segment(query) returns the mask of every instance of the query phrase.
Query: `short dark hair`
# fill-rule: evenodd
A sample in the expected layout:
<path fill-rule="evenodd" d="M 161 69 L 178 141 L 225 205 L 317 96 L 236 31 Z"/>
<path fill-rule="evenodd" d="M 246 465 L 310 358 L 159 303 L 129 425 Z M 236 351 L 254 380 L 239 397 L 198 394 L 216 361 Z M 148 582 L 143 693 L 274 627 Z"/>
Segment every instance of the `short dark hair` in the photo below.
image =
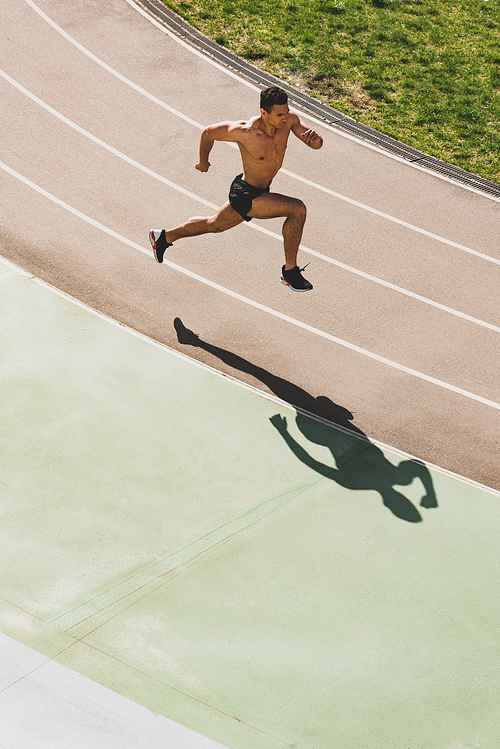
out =
<path fill-rule="evenodd" d="M 276 86 L 272 86 L 261 91 L 260 98 L 260 108 L 265 110 L 267 113 L 271 113 L 273 106 L 287 104 L 288 100 L 287 93 L 281 88 Z"/>

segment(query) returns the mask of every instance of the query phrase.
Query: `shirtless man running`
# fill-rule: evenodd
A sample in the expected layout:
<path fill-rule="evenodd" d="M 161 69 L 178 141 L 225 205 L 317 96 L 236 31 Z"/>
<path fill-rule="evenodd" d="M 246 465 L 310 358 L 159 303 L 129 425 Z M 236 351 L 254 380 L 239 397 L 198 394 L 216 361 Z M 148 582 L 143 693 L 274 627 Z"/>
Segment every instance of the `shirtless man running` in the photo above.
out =
<path fill-rule="evenodd" d="M 281 282 L 293 290 L 300 292 L 312 290 L 312 285 L 303 276 L 297 265 L 297 256 L 306 217 L 306 207 L 301 200 L 270 192 L 270 184 L 282 165 L 290 132 L 312 149 L 317 150 L 323 146 L 323 140 L 319 134 L 303 125 L 297 114 L 289 111 L 287 93 L 278 87 L 270 87 L 261 92 L 260 103 L 260 114 L 247 121 L 225 122 L 208 126 L 201 135 L 199 155 L 195 168 L 201 172 L 207 172 L 211 165 L 208 158 L 215 141 L 237 142 L 240 151 L 244 172 L 236 177 L 231 186 L 228 200 L 212 218 L 194 217 L 172 229 L 151 230 L 149 236 L 156 260 L 161 264 L 166 249 L 179 239 L 215 232 L 223 232 L 253 218 L 261 219 L 285 217 L 282 229 L 284 243 L 285 263 L 282 268 Z"/>

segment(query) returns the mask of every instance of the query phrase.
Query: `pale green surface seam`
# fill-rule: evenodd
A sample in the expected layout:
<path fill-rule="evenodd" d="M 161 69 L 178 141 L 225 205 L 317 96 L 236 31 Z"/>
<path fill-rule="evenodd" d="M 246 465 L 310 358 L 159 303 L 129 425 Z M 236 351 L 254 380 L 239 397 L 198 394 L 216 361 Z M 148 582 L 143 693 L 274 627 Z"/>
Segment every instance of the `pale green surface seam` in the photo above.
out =
<path fill-rule="evenodd" d="M 328 477 L 322 477 L 297 490 L 293 490 L 269 499 L 238 517 L 225 523 L 121 582 L 118 583 L 94 598 L 83 603 L 69 611 L 50 616 L 45 621 L 66 632 L 77 639 L 81 639 L 109 620 L 167 583 L 186 569 L 197 563 L 235 537 L 288 505 L 300 495 L 314 487 Z"/>
<path fill-rule="evenodd" d="M 216 706 L 200 699 L 192 694 L 185 692 L 162 679 L 160 679 L 133 666 L 100 649 L 88 642 L 77 640 L 74 644 L 69 646 L 59 653 L 54 656 L 53 660 L 61 660 L 61 656 L 68 652 L 76 645 L 87 647 L 96 654 L 110 659 L 121 666 L 124 666 L 134 672 L 141 678 L 147 678 L 193 703 L 209 710 L 233 722 L 236 727 L 244 726 L 252 731 L 276 742 L 285 747 L 290 747 L 293 749 L 295 745 L 290 744 L 283 739 L 273 735 L 258 727 L 249 723 L 244 720 L 222 710 Z"/>

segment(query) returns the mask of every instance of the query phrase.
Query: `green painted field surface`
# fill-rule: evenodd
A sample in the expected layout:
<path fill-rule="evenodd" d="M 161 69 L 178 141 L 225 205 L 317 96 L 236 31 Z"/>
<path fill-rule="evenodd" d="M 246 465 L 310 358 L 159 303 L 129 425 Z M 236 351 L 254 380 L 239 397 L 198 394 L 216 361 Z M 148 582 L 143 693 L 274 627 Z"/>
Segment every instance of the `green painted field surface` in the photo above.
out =
<path fill-rule="evenodd" d="M 198 366 L 95 315 L 0 263 L 0 318 L 2 422 L 0 461 L 0 561 L 2 572 L 0 631 L 127 697 L 232 749 L 485 749 L 500 743 L 498 622 L 500 617 L 498 588 L 500 497 L 310 419 Z"/>

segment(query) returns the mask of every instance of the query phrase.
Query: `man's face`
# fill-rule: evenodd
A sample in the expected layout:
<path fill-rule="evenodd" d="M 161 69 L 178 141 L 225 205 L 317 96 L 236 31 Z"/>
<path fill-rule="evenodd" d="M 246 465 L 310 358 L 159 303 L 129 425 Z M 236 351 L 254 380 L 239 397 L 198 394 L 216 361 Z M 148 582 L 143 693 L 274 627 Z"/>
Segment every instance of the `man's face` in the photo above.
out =
<path fill-rule="evenodd" d="M 264 110 L 260 110 L 265 114 L 265 119 L 272 127 L 279 128 L 286 124 L 288 113 L 289 115 L 289 108 L 287 103 L 282 105 L 274 105 L 270 113 L 268 113 Z"/>

